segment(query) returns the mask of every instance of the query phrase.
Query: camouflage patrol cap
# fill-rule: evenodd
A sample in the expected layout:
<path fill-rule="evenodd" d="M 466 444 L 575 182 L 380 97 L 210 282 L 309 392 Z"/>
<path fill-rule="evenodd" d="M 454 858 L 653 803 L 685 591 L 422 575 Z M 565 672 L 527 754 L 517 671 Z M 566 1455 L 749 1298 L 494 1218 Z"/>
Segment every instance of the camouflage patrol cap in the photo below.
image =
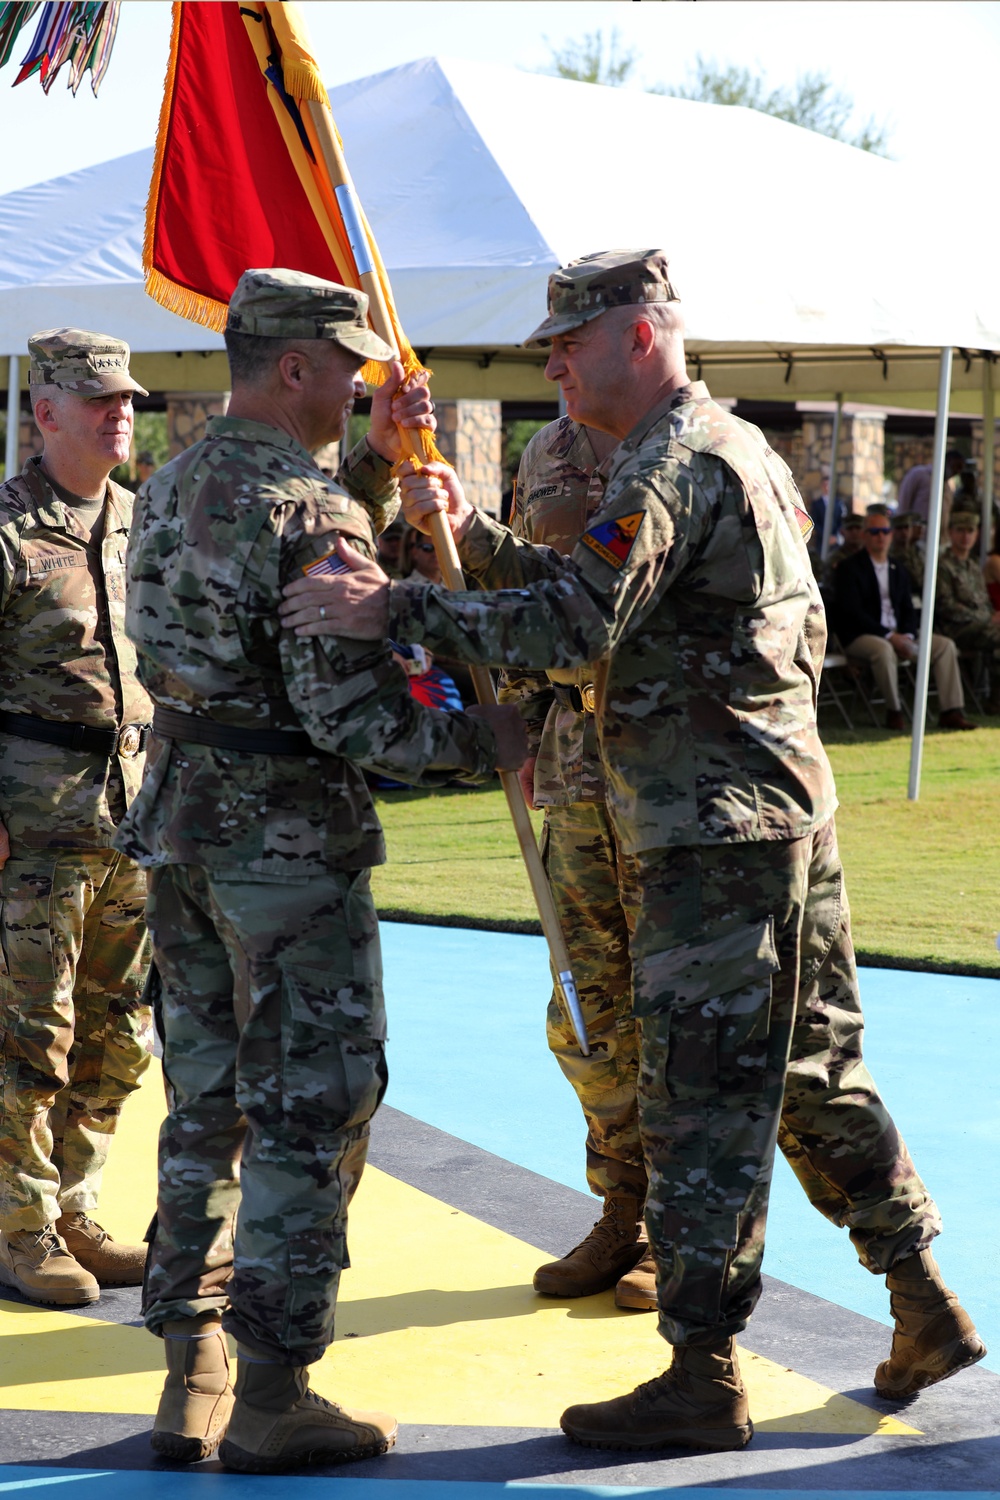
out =
<path fill-rule="evenodd" d="M 843 518 L 841 525 L 841 530 L 863 529 L 866 523 L 866 517 L 860 514 L 852 513 Z"/>
<path fill-rule="evenodd" d="M 948 523 L 950 528 L 972 531 L 978 530 L 980 525 L 980 516 L 972 511 L 959 509 L 952 512 Z"/>
<path fill-rule="evenodd" d="M 894 529 L 899 529 L 908 528 L 912 525 L 914 518 L 910 512 L 904 513 L 896 512 L 891 519 L 891 524 Z"/>
<path fill-rule="evenodd" d="M 668 261 L 662 251 L 629 249 L 600 252 L 571 262 L 550 275 L 548 283 L 549 316 L 524 342 L 524 347 L 537 347 L 549 343 L 551 339 L 596 318 L 612 307 L 680 300 L 668 279 Z"/>
<path fill-rule="evenodd" d="M 129 373 L 130 348 L 126 342 L 107 335 L 74 328 L 59 328 L 36 333 L 27 341 L 30 358 L 29 385 L 51 385 L 86 396 L 131 391 L 144 395 L 149 394 Z"/>
<path fill-rule="evenodd" d="M 364 358 L 385 361 L 395 357 L 395 351 L 368 327 L 367 316 L 369 299 L 364 292 L 300 272 L 280 268 L 249 269 L 242 274 L 229 302 L 227 331 L 266 337 L 289 339 L 328 339 Z"/>

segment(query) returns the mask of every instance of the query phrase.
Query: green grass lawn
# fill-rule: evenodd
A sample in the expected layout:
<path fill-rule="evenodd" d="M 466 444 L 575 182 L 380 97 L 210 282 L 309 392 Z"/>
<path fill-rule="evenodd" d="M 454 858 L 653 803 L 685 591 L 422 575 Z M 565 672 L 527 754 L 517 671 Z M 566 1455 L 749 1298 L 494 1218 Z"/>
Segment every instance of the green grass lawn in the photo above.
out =
<path fill-rule="evenodd" d="M 929 732 L 925 741 L 921 797 L 913 803 L 906 796 L 911 741 L 879 731 L 824 733 L 840 792 L 838 825 L 851 902 L 856 946 L 861 954 L 896 962 L 929 964 L 1000 975 L 1000 956 L 995 945 L 1000 922 L 1000 840 L 997 828 L 997 802 L 1000 791 L 1000 728 L 984 727 L 974 734 Z M 378 794 L 378 807 L 386 829 L 390 863 L 375 872 L 373 886 L 382 915 L 447 918 L 464 923 L 537 931 L 535 912 L 501 789 L 428 793 L 410 791 Z"/>

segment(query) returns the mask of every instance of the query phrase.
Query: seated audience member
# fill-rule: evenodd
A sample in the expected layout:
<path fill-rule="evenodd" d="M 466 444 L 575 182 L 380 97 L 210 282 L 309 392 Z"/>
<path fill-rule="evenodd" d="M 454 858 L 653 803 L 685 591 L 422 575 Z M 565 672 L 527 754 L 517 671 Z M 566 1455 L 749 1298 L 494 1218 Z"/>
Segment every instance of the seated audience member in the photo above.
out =
<path fill-rule="evenodd" d="M 401 552 L 404 536 L 408 529 L 405 522 L 400 518 L 389 524 L 377 537 L 377 558 L 380 565 L 391 579 L 400 579 Z"/>
<path fill-rule="evenodd" d="M 994 521 L 992 544 L 983 569 L 988 595 L 994 611 L 1000 611 L 1000 522 Z"/>
<path fill-rule="evenodd" d="M 830 551 L 825 559 L 822 582 L 827 589 L 832 586 L 836 570 L 845 559 L 858 553 L 862 548 L 862 541 L 865 522 L 865 518 L 860 515 L 849 514 L 844 519 L 841 530 L 842 542 Z"/>
<path fill-rule="evenodd" d="M 984 652 L 989 656 L 990 690 L 984 710 L 991 715 L 1000 714 L 1000 610 L 993 605 L 975 552 L 979 528 L 978 517 L 960 512 L 952 516 L 948 527 L 949 546 L 939 558 L 935 607 L 935 628 L 955 641 L 959 649 Z"/>
<path fill-rule="evenodd" d="M 432 584 L 441 584 L 442 578 L 433 543 L 428 536 L 407 525 L 404 531 L 400 557 L 400 575 L 401 579 Z"/>
<path fill-rule="evenodd" d="M 915 606 L 919 611 L 919 601 L 922 594 L 924 577 L 924 555 L 917 542 L 924 532 L 918 518 L 908 513 L 896 512 L 891 521 L 893 529 L 889 557 L 904 567 L 910 579 Z"/>
<path fill-rule="evenodd" d="M 864 520 L 862 550 L 841 562 L 835 574 L 835 629 L 847 656 L 867 662 L 887 705 L 886 728 L 900 732 L 906 727 L 899 694 L 898 661 L 917 658 L 917 618 L 912 599 L 912 583 L 903 565 L 890 557 L 891 519 L 887 506 L 871 505 Z M 956 645 L 944 635 L 932 636 L 931 661 L 940 704 L 940 726 L 945 729 L 970 730 L 978 727 L 965 718 L 963 693 Z"/>

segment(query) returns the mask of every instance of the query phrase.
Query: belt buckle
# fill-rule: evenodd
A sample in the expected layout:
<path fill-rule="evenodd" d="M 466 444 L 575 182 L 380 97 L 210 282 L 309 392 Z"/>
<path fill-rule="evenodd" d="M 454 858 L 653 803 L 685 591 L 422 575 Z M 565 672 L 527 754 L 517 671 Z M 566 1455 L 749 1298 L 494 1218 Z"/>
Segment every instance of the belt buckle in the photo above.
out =
<path fill-rule="evenodd" d="M 580 687 L 580 698 L 584 711 L 593 714 L 595 711 L 595 688 L 594 684 L 585 684 Z"/>
<path fill-rule="evenodd" d="M 126 758 L 133 758 L 140 750 L 142 738 L 140 726 L 132 724 L 124 727 L 120 732 L 118 738 L 117 753 Z"/>

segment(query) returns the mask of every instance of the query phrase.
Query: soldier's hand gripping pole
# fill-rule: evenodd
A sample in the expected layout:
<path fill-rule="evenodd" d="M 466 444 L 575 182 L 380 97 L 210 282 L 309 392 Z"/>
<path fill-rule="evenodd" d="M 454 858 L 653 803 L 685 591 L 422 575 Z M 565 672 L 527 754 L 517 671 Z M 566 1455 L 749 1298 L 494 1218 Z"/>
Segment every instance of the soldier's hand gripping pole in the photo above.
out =
<path fill-rule="evenodd" d="M 524 795 L 516 771 L 498 771 L 505 794 L 551 957 L 558 997 L 571 1023 L 582 1054 L 589 1057 L 590 1051 L 585 1024 L 565 942 L 561 930 L 551 891 L 538 848 Z M 444 583 L 450 590 L 463 590 L 465 585 L 453 536 L 445 516 L 438 512 L 431 516 L 431 534 Z M 491 675 L 486 667 L 472 666 L 470 670 L 479 703 L 496 703 L 497 699 Z M 401 428 L 401 435 L 406 444 L 409 436 Z M 414 457 L 420 463 L 420 454 Z"/>
<path fill-rule="evenodd" d="M 590 1056 L 586 1029 L 563 935 L 521 787 L 515 771 L 499 772 L 548 946 L 555 975 L 557 993 L 570 1020 L 583 1056 Z M 395 350 L 397 346 L 381 282 L 372 265 L 360 208 L 329 110 L 310 100 L 308 106 L 327 169 L 334 187 L 359 274 L 360 286 L 369 296 L 369 316 L 376 333 Z M 439 513 L 431 516 L 431 534 L 445 586 L 454 591 L 466 587 L 452 533 L 445 517 Z M 488 669 L 472 666 L 471 673 L 479 703 L 488 704 L 498 701 Z M 419 465 L 424 459 L 418 434 L 399 428 L 403 448 Z"/>

